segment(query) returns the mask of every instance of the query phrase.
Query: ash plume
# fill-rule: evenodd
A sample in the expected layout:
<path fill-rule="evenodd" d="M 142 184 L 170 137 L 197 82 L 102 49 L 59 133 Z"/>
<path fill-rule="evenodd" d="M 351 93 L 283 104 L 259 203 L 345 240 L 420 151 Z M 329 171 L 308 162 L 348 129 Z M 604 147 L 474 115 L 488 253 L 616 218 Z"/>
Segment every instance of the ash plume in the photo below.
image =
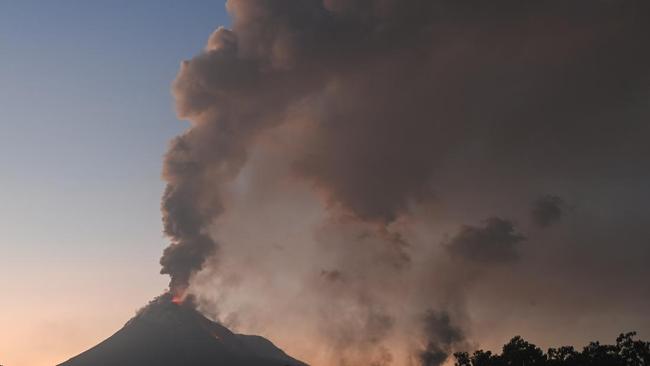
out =
<path fill-rule="evenodd" d="M 544 228 L 552 225 L 561 220 L 565 209 L 565 203 L 561 197 L 552 195 L 545 195 L 536 200 L 531 211 L 531 215 L 536 225 Z"/>
<path fill-rule="evenodd" d="M 517 325 L 517 315 L 542 325 L 578 314 L 588 323 L 616 311 L 640 314 L 650 303 L 650 294 L 634 286 L 634 280 L 648 275 L 647 227 L 649 134 L 650 50 L 645 46 L 650 29 L 647 1 L 554 0 L 545 2 L 446 0 L 230 0 L 225 4 L 232 17 L 231 29 L 217 28 L 200 54 L 184 62 L 172 87 L 179 118 L 190 121 L 189 130 L 171 142 L 162 173 L 167 185 L 162 204 L 164 230 L 171 243 L 161 258 L 162 272 L 171 276 L 170 291 L 178 295 L 193 293 L 201 310 L 235 322 L 238 328 L 272 337 L 299 357 L 314 364 L 401 364 L 420 355 L 412 351 L 433 338 L 425 363 L 433 365 L 471 337 L 494 340 Z M 530 199 L 541 192 L 555 192 L 565 201 L 579 203 L 573 216 L 551 230 L 530 231 L 513 223 L 530 222 Z M 547 226 L 563 219 L 562 202 L 545 197 L 533 207 L 533 224 Z M 453 324 L 436 312 L 433 331 L 423 335 L 421 315 L 427 309 L 442 309 L 450 314 Z M 451 340 L 442 336 L 445 328 L 467 330 Z M 539 304 L 538 318 L 525 317 L 532 304 Z M 600 299 L 604 290 L 616 292 L 610 299 Z M 505 319 L 500 329 L 488 319 Z M 604 335 L 637 325 L 622 325 Z"/>
<path fill-rule="evenodd" d="M 524 236 L 516 231 L 513 223 L 504 219 L 496 217 L 486 219 L 484 227 L 477 227 L 464 225 L 456 235 L 450 239 L 447 245 L 447 249 L 452 256 L 458 257 L 472 261 L 494 263 L 508 262 L 517 259 L 518 255 L 518 245 L 525 240 Z"/>
<path fill-rule="evenodd" d="M 429 310 L 426 314 L 424 321 L 424 330 L 427 341 L 425 349 L 421 352 L 419 356 L 422 366 L 438 366 L 443 364 L 451 354 L 454 347 L 465 341 L 465 336 L 462 330 L 453 324 L 448 313 L 443 311 L 439 312 L 437 311 Z"/>

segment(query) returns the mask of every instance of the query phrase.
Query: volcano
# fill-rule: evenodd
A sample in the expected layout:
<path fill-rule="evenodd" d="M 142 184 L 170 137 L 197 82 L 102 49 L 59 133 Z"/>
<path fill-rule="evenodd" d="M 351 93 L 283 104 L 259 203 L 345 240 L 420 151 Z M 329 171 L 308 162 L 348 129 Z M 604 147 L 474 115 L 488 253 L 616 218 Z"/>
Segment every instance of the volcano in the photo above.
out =
<path fill-rule="evenodd" d="M 57 366 L 217 366 L 308 366 L 289 356 L 267 339 L 259 336 L 236 334 L 221 325 L 206 318 L 187 302 L 181 304 L 173 302 L 171 295 L 166 294 L 159 297 L 142 309 L 116 333 L 96 346 Z"/>

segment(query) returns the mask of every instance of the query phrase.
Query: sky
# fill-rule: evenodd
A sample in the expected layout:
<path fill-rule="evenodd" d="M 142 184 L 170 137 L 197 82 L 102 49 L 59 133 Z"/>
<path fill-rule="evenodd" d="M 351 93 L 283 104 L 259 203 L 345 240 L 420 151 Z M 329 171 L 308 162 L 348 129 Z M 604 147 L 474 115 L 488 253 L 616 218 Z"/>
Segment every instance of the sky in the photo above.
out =
<path fill-rule="evenodd" d="M 650 331 L 647 209 L 650 205 L 648 163 L 650 53 L 645 45 L 648 3 L 580 0 L 531 3 L 509 0 L 475 3 L 453 0 L 233 0 L 225 1 L 0 2 L 0 165 L 1 171 L 0 250 L 0 365 L 52 365 L 71 357 L 109 336 L 151 299 L 169 289 L 178 302 L 190 293 L 189 305 L 236 331 L 266 336 L 290 354 L 315 366 L 360 364 L 411 365 L 479 347 L 495 350 L 517 333 L 543 347 L 612 340 L 620 332 L 637 330 L 646 340 Z"/>
<path fill-rule="evenodd" d="M 202 48 L 208 36 L 218 25 L 227 23 L 224 1 L 98 1 L 68 0 L 58 1 L 2 0 L 0 4 L 0 200 L 0 293 L 0 364 L 11 366 L 38 366 L 58 363 L 97 343 L 121 327 L 137 309 L 166 288 L 168 280 L 160 275 L 158 260 L 166 242 L 161 233 L 160 196 L 164 187 L 160 177 L 162 156 L 170 139 L 188 126 L 176 119 L 170 87 L 182 59 L 190 57 Z"/>

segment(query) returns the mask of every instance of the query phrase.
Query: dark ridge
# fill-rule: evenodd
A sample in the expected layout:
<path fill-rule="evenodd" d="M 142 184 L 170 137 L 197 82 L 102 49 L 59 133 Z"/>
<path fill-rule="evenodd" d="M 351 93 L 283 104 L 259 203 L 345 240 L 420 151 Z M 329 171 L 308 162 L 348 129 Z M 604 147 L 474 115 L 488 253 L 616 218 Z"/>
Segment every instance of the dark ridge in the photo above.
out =
<path fill-rule="evenodd" d="M 138 312 L 136 316 L 127 322 L 124 327 L 107 339 L 90 349 L 57 366 L 215 366 L 219 365 L 230 366 L 305 366 L 307 365 L 289 356 L 267 339 L 257 336 L 235 334 L 223 326 L 206 318 L 191 306 L 173 303 L 170 295 L 163 295 Z"/>

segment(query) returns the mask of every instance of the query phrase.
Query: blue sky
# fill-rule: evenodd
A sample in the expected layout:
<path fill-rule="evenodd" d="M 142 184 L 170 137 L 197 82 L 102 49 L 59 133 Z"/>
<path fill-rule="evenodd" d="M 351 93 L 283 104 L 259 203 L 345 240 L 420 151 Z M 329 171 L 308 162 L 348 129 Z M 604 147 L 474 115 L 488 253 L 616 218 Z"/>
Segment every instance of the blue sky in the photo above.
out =
<path fill-rule="evenodd" d="M 157 274 L 159 256 L 166 243 L 161 234 L 159 200 L 163 185 L 160 179 L 161 160 L 168 140 L 187 126 L 175 118 L 169 87 L 181 61 L 199 52 L 211 31 L 228 22 L 223 1 L 93 1 L 73 0 L 51 1 L 1 0 L 0 5 L 0 179 L 2 186 L 0 190 L 0 287 L 5 297 L 16 298 L 49 291 L 68 297 L 67 291 L 105 287 L 112 277 L 119 278 L 123 285 L 109 285 L 107 296 L 123 293 L 139 293 L 120 307 L 109 306 L 96 312 L 114 312 L 114 320 L 104 327 L 115 329 L 138 305 L 163 289 L 168 279 Z M 19 353 L 21 339 L 0 349 L 0 363 L 11 365 L 34 365 L 58 362 L 58 354 L 40 358 Z M 31 306 L 12 308 L 12 302 L 5 302 L 0 309 L 0 316 L 20 312 L 29 317 L 39 317 Z M 84 294 L 75 293 L 74 297 L 84 302 Z"/>

